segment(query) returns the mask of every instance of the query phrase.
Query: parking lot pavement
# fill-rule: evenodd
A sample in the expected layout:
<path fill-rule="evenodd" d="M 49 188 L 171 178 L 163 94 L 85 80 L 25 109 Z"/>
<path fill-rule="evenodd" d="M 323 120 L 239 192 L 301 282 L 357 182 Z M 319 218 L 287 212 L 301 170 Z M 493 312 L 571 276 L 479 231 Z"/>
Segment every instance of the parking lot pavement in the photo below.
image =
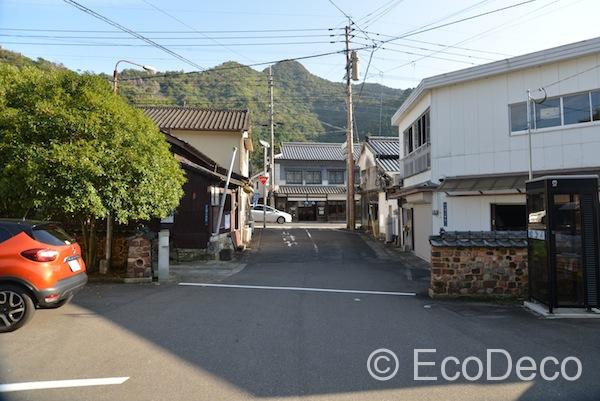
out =
<path fill-rule="evenodd" d="M 427 279 L 405 274 L 406 265 L 381 257 L 357 235 L 345 231 L 314 229 L 265 230 L 260 245 L 239 261 L 247 266 L 237 273 L 213 282 L 217 287 L 141 284 L 89 284 L 71 304 L 56 310 L 39 311 L 31 323 L 18 332 L 0 336 L 0 384 L 37 381 L 129 377 L 123 384 L 21 391 L 3 394 L 7 400 L 237 400 L 255 399 L 278 400 L 515 400 L 599 400 L 600 378 L 596 367 L 600 365 L 600 321 L 549 321 L 540 319 L 518 306 L 431 300 L 426 297 Z M 519 380 L 514 371 L 503 381 L 470 380 L 445 380 L 440 372 L 442 361 L 451 355 L 461 363 L 471 357 L 481 358 L 485 369 L 487 349 L 504 349 L 514 360 L 529 355 L 538 365 L 548 355 L 562 360 L 573 355 L 582 361 L 582 376 L 573 382 L 560 378 L 549 383 L 538 376 L 532 381 Z M 394 352 L 398 359 L 396 375 L 385 382 L 374 379 L 367 368 L 369 356 L 382 347 Z M 414 349 L 430 350 L 421 354 L 421 361 L 436 365 L 418 365 L 420 376 L 436 376 L 437 380 L 414 380 Z M 495 377 L 507 369 L 500 358 L 490 367 Z M 387 359 L 377 359 L 380 372 L 394 372 Z M 452 358 L 447 365 L 451 374 L 462 372 Z M 472 376 L 477 366 L 471 358 L 465 371 Z M 567 374 L 575 374 L 574 365 L 567 365 Z M 416 293 L 416 295 L 393 295 L 386 292 Z"/>

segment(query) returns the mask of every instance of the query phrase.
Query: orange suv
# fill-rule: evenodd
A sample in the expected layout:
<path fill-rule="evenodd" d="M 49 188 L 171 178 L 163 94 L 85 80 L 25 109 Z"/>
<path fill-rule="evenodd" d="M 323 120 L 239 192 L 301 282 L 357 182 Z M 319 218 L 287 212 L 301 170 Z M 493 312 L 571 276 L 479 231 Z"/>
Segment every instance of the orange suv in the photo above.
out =
<path fill-rule="evenodd" d="M 36 308 L 54 308 L 62 306 L 72 298 L 73 294 L 83 287 L 87 281 L 86 267 L 82 258 L 80 246 L 57 223 L 6 219 L 0 219 L 0 333 L 13 331 L 23 326 L 32 316 Z"/>

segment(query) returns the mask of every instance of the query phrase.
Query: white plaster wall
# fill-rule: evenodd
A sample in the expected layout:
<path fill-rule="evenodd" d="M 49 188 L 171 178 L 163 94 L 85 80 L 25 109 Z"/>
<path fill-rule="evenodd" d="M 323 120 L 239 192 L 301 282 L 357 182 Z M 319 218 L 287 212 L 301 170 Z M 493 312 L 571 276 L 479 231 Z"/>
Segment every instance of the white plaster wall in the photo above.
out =
<path fill-rule="evenodd" d="M 526 198 L 524 194 L 504 195 L 468 196 L 448 196 L 444 193 L 435 193 L 433 199 L 433 209 L 439 211 L 438 215 L 432 216 L 432 232 L 436 234 L 443 228 L 447 231 L 487 231 L 491 230 L 491 204 L 526 204 Z M 443 202 L 447 202 L 448 224 L 445 228 L 443 225 Z"/>
<path fill-rule="evenodd" d="M 528 69 L 516 72 L 434 89 L 431 95 L 431 124 L 432 174 L 434 181 L 442 177 L 528 171 L 528 144 L 527 135 L 511 135 L 509 123 L 509 104 L 525 101 L 527 88 L 537 88 L 586 70 L 600 63 L 600 54 Z M 600 122 L 572 126 L 549 128 L 537 131 L 532 135 L 533 161 L 534 170 L 548 170 L 600 166 Z M 559 84 L 547 87 L 548 97 L 600 89 L 600 69 L 596 68 Z"/>
<path fill-rule="evenodd" d="M 430 261 L 431 253 L 431 246 L 429 242 L 429 238 L 432 234 L 431 228 L 432 212 L 432 206 L 424 204 L 422 205 L 414 205 L 414 220 L 413 224 L 414 236 L 414 254 L 419 257 L 427 261 Z"/>
<path fill-rule="evenodd" d="M 385 192 L 378 192 L 378 217 L 379 231 L 384 237 L 387 230 L 387 219 L 390 214 L 390 206 L 391 208 L 392 224 L 393 228 L 392 231 L 392 235 L 398 235 L 398 216 L 396 212 L 398 208 L 398 204 L 397 200 L 387 200 Z"/>

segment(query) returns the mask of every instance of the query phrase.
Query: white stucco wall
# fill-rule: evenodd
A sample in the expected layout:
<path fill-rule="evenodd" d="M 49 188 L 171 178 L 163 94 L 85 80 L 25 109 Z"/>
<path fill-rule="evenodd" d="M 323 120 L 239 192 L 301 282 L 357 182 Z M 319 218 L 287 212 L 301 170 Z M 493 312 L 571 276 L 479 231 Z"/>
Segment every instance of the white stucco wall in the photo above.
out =
<path fill-rule="evenodd" d="M 249 171 L 249 152 L 245 147 L 241 132 L 227 131 L 218 132 L 210 131 L 211 132 L 188 130 L 171 130 L 171 134 L 191 145 L 226 169 L 228 170 L 231 160 L 233 146 L 238 148 L 238 153 L 234 165 L 233 171 L 244 176 L 248 177 Z"/>
<path fill-rule="evenodd" d="M 427 261 L 430 261 L 431 253 L 431 246 L 429 242 L 429 238 L 432 234 L 431 228 L 432 214 L 432 205 L 422 204 L 413 206 L 414 218 L 413 228 L 414 232 L 414 254 L 419 257 Z"/>
<path fill-rule="evenodd" d="M 491 230 L 491 204 L 525 204 L 526 198 L 524 194 L 504 195 L 468 196 L 448 196 L 444 193 L 434 193 L 432 204 L 433 210 L 439 211 L 437 215 L 432 216 L 432 232 L 435 234 L 439 233 L 440 228 L 450 231 L 486 231 Z M 443 213 L 443 202 L 447 202 L 447 217 L 448 225 L 444 228 Z"/>
<path fill-rule="evenodd" d="M 392 225 L 392 235 L 398 235 L 398 215 L 396 212 L 398 208 L 398 203 L 396 199 L 392 200 L 387 200 L 385 192 L 378 192 L 378 217 L 379 231 L 384 238 L 387 231 L 387 219 L 390 214 L 391 209 Z"/>
<path fill-rule="evenodd" d="M 525 172 L 528 168 L 528 145 L 527 134 L 510 134 L 509 104 L 525 101 L 527 88 L 547 87 L 548 97 L 600 89 L 600 69 L 594 69 L 553 86 L 548 84 L 584 71 L 600 63 L 600 54 L 551 64 L 435 89 L 431 93 L 431 131 L 432 173 L 434 181 L 440 177 L 513 172 Z M 533 160 L 534 170 L 548 170 L 600 166 L 600 122 L 542 129 L 532 134 Z"/>

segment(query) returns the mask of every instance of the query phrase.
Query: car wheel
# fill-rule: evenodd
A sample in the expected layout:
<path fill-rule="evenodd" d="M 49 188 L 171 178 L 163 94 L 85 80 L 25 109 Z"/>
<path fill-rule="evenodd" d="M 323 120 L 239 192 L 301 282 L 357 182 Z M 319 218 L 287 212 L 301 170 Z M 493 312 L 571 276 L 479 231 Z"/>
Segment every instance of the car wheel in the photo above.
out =
<path fill-rule="evenodd" d="M 285 218 L 282 216 L 281 216 L 277 218 L 277 223 L 280 224 L 284 224 L 285 222 Z"/>
<path fill-rule="evenodd" d="M 25 289 L 18 286 L 2 284 L 0 287 L 0 333 L 14 331 L 26 324 L 34 314 L 35 308 L 34 304 L 30 296 Z"/>

